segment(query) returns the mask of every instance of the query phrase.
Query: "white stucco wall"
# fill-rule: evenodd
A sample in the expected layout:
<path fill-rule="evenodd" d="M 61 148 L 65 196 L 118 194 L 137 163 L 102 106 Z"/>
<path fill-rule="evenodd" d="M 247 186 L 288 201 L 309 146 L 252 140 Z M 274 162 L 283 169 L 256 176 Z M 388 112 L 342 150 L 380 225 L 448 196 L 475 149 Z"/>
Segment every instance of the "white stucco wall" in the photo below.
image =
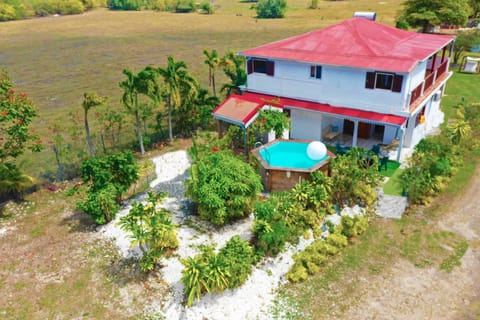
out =
<path fill-rule="evenodd" d="M 252 73 L 247 76 L 247 90 L 268 94 L 312 101 L 334 105 L 355 108 L 384 113 L 398 113 L 404 110 L 410 90 L 408 86 L 409 79 L 408 75 L 404 74 L 402 89 L 400 93 L 379 89 L 365 89 L 366 70 L 343 67 L 322 66 L 322 79 L 310 78 L 310 64 L 282 61 L 275 61 L 275 76 L 257 73 Z M 418 79 L 422 72 L 418 71 Z"/>
<path fill-rule="evenodd" d="M 321 138 L 322 119 L 321 114 L 312 111 L 292 109 L 290 114 L 291 118 L 291 127 L 290 138 L 295 139 L 299 139 L 320 140 Z"/>

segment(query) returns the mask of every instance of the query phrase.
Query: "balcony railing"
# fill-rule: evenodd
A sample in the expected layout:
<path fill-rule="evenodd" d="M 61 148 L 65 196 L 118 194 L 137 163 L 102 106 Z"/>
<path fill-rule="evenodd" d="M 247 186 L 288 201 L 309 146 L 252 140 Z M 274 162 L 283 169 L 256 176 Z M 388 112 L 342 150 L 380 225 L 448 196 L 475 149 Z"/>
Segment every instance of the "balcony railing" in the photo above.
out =
<path fill-rule="evenodd" d="M 410 96 L 410 107 L 422 96 L 423 96 L 426 91 L 435 84 L 437 79 L 438 79 L 445 73 L 446 73 L 448 65 L 448 60 L 446 60 L 435 70 L 427 75 L 423 81 L 414 89 L 411 91 Z"/>

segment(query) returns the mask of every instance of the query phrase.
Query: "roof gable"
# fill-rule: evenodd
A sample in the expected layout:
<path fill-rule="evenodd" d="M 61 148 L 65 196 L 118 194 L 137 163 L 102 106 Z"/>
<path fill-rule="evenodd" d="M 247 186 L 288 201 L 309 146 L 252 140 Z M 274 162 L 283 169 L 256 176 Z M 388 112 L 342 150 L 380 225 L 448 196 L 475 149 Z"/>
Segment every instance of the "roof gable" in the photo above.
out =
<path fill-rule="evenodd" d="M 242 55 L 276 59 L 292 60 L 312 63 L 348 66 L 367 69 L 400 72 L 410 72 L 418 62 L 424 60 L 453 40 L 454 36 L 415 33 L 388 26 L 363 18 L 352 18 L 331 26 L 268 44 L 241 52 Z"/>

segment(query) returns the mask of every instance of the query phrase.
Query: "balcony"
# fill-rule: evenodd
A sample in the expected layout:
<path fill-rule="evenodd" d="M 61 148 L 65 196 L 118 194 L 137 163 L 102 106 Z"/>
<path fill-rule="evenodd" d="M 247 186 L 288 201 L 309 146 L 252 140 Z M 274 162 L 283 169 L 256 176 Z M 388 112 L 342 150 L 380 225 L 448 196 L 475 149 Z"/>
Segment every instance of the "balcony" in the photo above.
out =
<path fill-rule="evenodd" d="M 433 71 L 429 72 L 423 81 L 416 88 L 411 91 L 410 95 L 409 108 L 410 112 L 416 109 L 422 101 L 421 97 L 429 94 L 437 88 L 438 84 L 442 82 L 448 75 L 447 69 L 448 69 L 449 60 L 447 59 L 442 63 Z"/>

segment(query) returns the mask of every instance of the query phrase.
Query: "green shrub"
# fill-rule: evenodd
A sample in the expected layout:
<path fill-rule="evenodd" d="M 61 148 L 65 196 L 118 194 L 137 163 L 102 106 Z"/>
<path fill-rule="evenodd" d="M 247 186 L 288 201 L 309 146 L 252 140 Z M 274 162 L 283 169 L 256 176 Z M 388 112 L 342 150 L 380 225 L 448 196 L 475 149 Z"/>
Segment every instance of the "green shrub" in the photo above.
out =
<path fill-rule="evenodd" d="M 4 3 L 0 3 L 0 21 L 6 21 L 13 20 L 17 19 L 17 16 L 15 7 L 9 4 Z"/>
<path fill-rule="evenodd" d="M 209 14 L 213 14 L 214 10 L 212 5 L 210 1 L 204 1 L 200 3 L 200 8 L 204 13 Z M 203 111 L 203 108 L 202 109 Z"/>
<path fill-rule="evenodd" d="M 140 10 L 143 3 L 143 1 L 141 0 L 108 0 L 107 3 L 108 7 L 113 10 L 120 10 L 135 11 Z"/>
<path fill-rule="evenodd" d="M 32 186 L 33 184 L 33 178 L 27 175 L 23 172 L 13 163 L 6 162 L 4 163 L 0 163 L 0 191 L 8 195 L 15 197 L 22 198 L 23 191 Z"/>
<path fill-rule="evenodd" d="M 147 205 L 140 202 L 134 202 L 128 214 L 120 219 L 119 223 L 122 229 L 130 233 L 134 244 L 138 245 L 143 254 L 140 265 L 143 272 L 151 271 L 167 249 L 174 249 L 178 247 L 178 240 L 176 232 L 176 228 L 171 219 L 171 213 L 166 209 L 158 207 L 162 202 L 167 193 L 160 193 L 148 192 Z"/>
<path fill-rule="evenodd" d="M 91 9 L 101 7 L 106 7 L 107 5 L 107 0 L 82 0 L 82 2 L 85 8 L 87 9 Z"/>
<path fill-rule="evenodd" d="M 192 0 L 177 0 L 177 1 L 175 4 L 175 12 L 180 13 L 186 13 L 191 12 L 195 10 L 195 2 Z"/>
<path fill-rule="evenodd" d="M 241 286 L 248 278 L 252 271 L 253 255 L 253 251 L 248 242 L 243 240 L 238 236 L 234 236 L 227 242 L 225 246 L 220 249 L 219 254 L 225 265 L 227 273 L 227 288 L 232 289 Z"/>
<path fill-rule="evenodd" d="M 220 151 L 206 156 L 200 159 L 191 166 L 190 171 L 190 179 L 186 181 L 187 189 L 187 194 L 192 200 L 198 204 L 198 210 L 200 217 L 216 225 L 222 225 L 233 220 L 247 216 L 252 212 L 253 204 L 262 188 L 260 177 L 248 164 L 228 152 L 222 152 Z"/>
<path fill-rule="evenodd" d="M 104 224 L 114 219 L 116 214 L 120 208 L 120 205 L 116 202 L 118 192 L 114 185 L 108 184 L 102 189 L 93 191 L 90 187 L 87 193 L 87 200 L 81 200 L 77 202 L 77 208 L 83 211 L 92 217 L 96 224 Z"/>
<path fill-rule="evenodd" d="M 343 248 L 347 246 L 348 245 L 348 241 L 346 236 L 342 234 L 338 234 L 334 233 L 328 236 L 326 240 L 326 243 L 337 248 Z"/>
<path fill-rule="evenodd" d="M 192 258 L 182 259 L 181 262 L 184 266 L 181 280 L 185 286 L 184 291 L 186 298 L 186 305 L 191 306 L 194 300 L 199 300 L 202 294 L 209 292 L 223 292 L 226 288 L 233 289 L 242 285 L 248 278 L 252 271 L 253 255 L 253 251 L 248 242 L 244 241 L 238 236 L 233 236 L 219 251 L 216 255 L 212 246 L 207 246 L 202 248 L 202 253 Z"/>
<path fill-rule="evenodd" d="M 306 280 L 308 277 L 308 273 L 307 268 L 301 265 L 297 264 L 296 263 L 286 275 L 287 280 L 291 281 L 292 282 L 300 282 Z"/>
<path fill-rule="evenodd" d="M 33 3 L 32 6 L 36 14 L 36 15 L 43 16 L 54 14 L 61 14 L 65 15 L 72 14 L 76 14 L 84 12 L 85 8 L 81 0 L 40 0 Z"/>
<path fill-rule="evenodd" d="M 260 18 L 284 18 L 287 6 L 286 0 L 261 0 L 257 3 L 256 7 L 257 17 Z"/>
<path fill-rule="evenodd" d="M 340 232 L 345 236 L 349 238 L 363 234 L 368 228 L 368 218 L 367 218 L 363 216 L 358 216 L 359 215 L 353 217 L 347 216 L 342 216 Z"/>

